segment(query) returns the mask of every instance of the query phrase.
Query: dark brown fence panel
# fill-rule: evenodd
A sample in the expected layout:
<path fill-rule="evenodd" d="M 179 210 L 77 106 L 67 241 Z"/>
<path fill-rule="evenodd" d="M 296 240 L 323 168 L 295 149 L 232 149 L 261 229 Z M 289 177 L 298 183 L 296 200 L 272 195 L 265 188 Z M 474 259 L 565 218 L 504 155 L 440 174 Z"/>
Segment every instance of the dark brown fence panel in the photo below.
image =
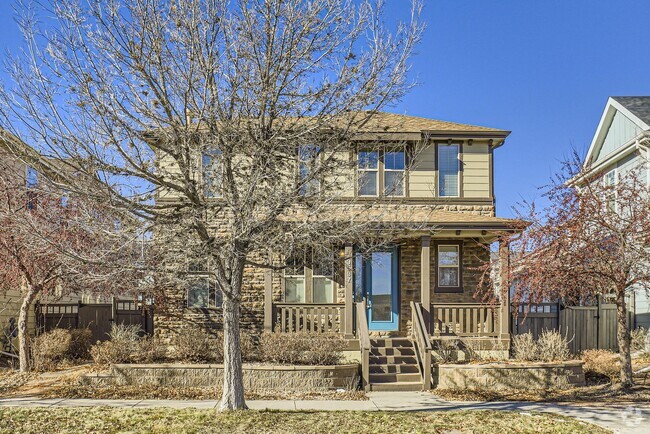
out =
<path fill-rule="evenodd" d="M 142 329 L 141 335 L 153 335 L 153 306 L 148 306 L 144 309 L 141 308 L 138 303 L 131 301 L 118 301 L 115 303 L 116 321 L 117 324 L 136 325 Z"/>
<path fill-rule="evenodd" d="M 79 327 L 78 308 L 78 304 L 51 304 L 47 305 L 35 304 L 35 315 L 37 331 L 40 333 L 46 332 L 56 328 L 73 329 Z"/>
<path fill-rule="evenodd" d="M 79 309 L 79 328 L 89 328 L 92 333 L 92 342 L 109 340 L 109 333 L 111 329 L 112 321 L 112 304 L 93 304 L 91 305 L 82 305 Z"/>

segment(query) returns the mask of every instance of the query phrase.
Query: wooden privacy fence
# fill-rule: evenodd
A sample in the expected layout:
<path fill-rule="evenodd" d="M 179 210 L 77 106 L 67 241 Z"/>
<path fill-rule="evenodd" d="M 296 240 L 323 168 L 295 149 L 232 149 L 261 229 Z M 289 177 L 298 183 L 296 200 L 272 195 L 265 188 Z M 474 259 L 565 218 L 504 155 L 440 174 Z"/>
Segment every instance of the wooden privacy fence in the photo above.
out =
<path fill-rule="evenodd" d="M 531 331 L 534 338 L 538 339 L 544 329 L 558 331 L 569 340 L 569 348 L 575 354 L 588 349 L 604 349 L 617 351 L 617 313 L 615 304 L 601 304 L 597 306 L 570 306 L 561 308 L 558 303 L 543 303 L 536 305 L 531 305 L 527 315 L 525 306 L 513 307 L 513 334 L 523 334 Z M 628 311 L 628 325 L 632 327 L 633 313 Z"/>
<path fill-rule="evenodd" d="M 307 304 L 285 303 L 273 304 L 272 319 L 272 323 L 274 326 L 274 330 L 281 332 L 321 332 L 344 333 L 345 327 L 345 304 Z"/>
<path fill-rule="evenodd" d="M 117 324 L 134 325 L 140 326 L 143 334 L 153 335 L 153 308 L 149 306 L 143 310 L 135 301 L 117 301 L 113 304 L 84 304 L 80 303 L 72 304 L 59 303 L 51 304 L 35 304 L 35 313 L 37 333 L 42 333 L 57 328 L 75 329 L 80 328 L 88 328 L 91 332 L 93 341 L 106 341 L 114 320 Z"/>
<path fill-rule="evenodd" d="M 499 308 L 493 308 L 490 306 L 476 303 L 452 304 L 440 304 L 436 303 L 431 305 L 431 334 L 435 336 L 441 336 L 450 335 L 462 337 L 495 337 L 499 336 L 498 319 Z"/>

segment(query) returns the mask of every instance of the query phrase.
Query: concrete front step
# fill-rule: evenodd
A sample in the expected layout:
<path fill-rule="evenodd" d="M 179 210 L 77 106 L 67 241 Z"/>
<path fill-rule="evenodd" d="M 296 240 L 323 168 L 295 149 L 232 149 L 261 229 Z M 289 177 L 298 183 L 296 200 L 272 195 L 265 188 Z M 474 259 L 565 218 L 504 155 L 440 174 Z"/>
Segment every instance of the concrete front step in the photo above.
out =
<path fill-rule="evenodd" d="M 370 391 L 393 391 L 395 392 L 400 391 L 422 391 L 422 385 L 421 381 L 414 381 L 412 382 L 400 382 L 378 383 L 370 384 Z"/>
<path fill-rule="evenodd" d="M 377 356 L 371 355 L 368 362 L 372 365 L 400 364 L 411 364 L 416 365 L 418 362 L 415 356 L 381 356 Z"/>
<path fill-rule="evenodd" d="M 418 365 L 406 364 L 370 364 L 369 368 L 371 374 L 383 374 L 397 373 L 401 374 L 410 373 L 419 373 Z"/>
<path fill-rule="evenodd" d="M 370 351 L 370 356 L 408 356 L 415 357 L 415 351 L 413 348 L 403 347 L 387 348 L 389 347 L 372 347 Z"/>
<path fill-rule="evenodd" d="M 387 347 L 391 348 L 400 347 L 406 347 L 408 348 L 413 346 L 412 342 L 407 338 L 380 338 L 376 339 L 371 339 L 371 347 Z"/>
<path fill-rule="evenodd" d="M 370 373 L 369 378 L 371 384 L 377 383 L 400 382 L 408 382 L 421 381 L 421 375 L 418 373 Z"/>

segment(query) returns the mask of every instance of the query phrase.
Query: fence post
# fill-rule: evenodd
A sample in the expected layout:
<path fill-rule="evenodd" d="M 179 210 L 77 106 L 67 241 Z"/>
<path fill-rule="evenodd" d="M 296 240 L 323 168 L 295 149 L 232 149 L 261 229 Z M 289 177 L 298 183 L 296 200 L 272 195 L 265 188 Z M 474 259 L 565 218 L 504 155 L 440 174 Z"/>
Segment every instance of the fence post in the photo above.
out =
<path fill-rule="evenodd" d="M 602 295 L 598 295 L 597 298 L 596 326 L 596 349 L 600 349 L 602 341 L 602 334 L 603 328 L 601 323 L 603 318 L 602 311 L 602 304 L 603 302 Z"/>
<path fill-rule="evenodd" d="M 264 271 L 264 331 L 272 331 L 273 326 L 272 322 L 273 308 L 273 304 L 272 271 L 268 269 Z"/>

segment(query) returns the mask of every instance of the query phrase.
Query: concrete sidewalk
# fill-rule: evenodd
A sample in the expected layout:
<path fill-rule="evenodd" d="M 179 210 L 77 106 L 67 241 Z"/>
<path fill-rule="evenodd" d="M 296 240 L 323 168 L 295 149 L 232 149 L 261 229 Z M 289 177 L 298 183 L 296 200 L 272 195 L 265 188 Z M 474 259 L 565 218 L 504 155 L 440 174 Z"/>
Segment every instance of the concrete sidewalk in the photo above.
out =
<path fill-rule="evenodd" d="M 443 400 L 429 393 L 419 392 L 373 392 L 368 394 L 369 400 L 365 401 L 315 400 L 256 400 L 246 401 L 249 408 L 256 410 L 295 410 L 338 411 L 344 410 L 355 411 L 440 411 L 463 410 L 483 410 L 529 412 L 548 412 L 572 417 L 610 429 L 617 433 L 650 433 L 650 408 L 647 404 L 583 406 L 574 404 L 537 403 L 529 402 L 455 402 Z M 162 407 L 179 409 L 185 408 L 211 409 L 218 406 L 218 401 L 166 400 L 103 400 L 81 399 L 42 399 L 25 397 L 0 399 L 0 406 L 29 407 L 93 407 L 100 406 L 126 408 L 147 408 Z"/>

